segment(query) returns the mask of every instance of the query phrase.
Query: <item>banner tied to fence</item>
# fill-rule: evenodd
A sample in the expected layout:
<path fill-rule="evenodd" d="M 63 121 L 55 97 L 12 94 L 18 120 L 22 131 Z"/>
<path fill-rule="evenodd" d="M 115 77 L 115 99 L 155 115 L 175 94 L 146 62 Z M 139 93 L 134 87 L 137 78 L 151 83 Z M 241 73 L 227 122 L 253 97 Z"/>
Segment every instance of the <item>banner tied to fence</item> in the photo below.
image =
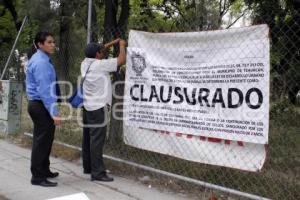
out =
<path fill-rule="evenodd" d="M 268 30 L 267 26 L 257 26 L 248 28 L 196 33 L 173 33 L 155 34 L 131 31 L 130 44 L 128 49 L 126 83 L 125 124 L 139 127 L 184 133 L 193 135 L 264 144 L 268 142 L 269 100 L 269 49 Z"/>
<path fill-rule="evenodd" d="M 236 141 L 254 144 L 268 144 L 269 112 L 269 64 L 270 60 L 269 49 L 268 27 L 263 25 L 242 28 L 214 31 L 179 33 L 150 33 L 138 31 L 130 31 L 127 53 L 127 61 L 124 108 L 124 128 L 132 127 L 146 130 L 165 131 L 179 135 L 188 135 L 192 137 L 213 138 L 226 141 Z M 265 152 L 263 147 L 261 152 Z"/>

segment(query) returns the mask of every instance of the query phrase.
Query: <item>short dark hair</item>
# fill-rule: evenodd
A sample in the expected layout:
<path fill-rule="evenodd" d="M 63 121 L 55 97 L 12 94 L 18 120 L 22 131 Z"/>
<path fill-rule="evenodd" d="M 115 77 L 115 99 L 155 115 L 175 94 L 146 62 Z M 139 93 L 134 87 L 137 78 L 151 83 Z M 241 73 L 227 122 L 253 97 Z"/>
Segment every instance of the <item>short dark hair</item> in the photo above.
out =
<path fill-rule="evenodd" d="M 99 53 L 104 50 L 105 50 L 105 46 L 101 43 L 98 43 L 92 42 L 88 44 L 85 49 L 85 56 L 88 58 L 95 58 L 96 56 L 97 51 Z"/>
<path fill-rule="evenodd" d="M 38 43 L 42 43 L 43 44 L 46 40 L 48 36 L 52 36 L 53 38 L 53 34 L 49 32 L 43 31 L 41 31 L 37 33 L 34 40 L 34 44 L 36 48 L 40 48 L 38 47 Z"/>

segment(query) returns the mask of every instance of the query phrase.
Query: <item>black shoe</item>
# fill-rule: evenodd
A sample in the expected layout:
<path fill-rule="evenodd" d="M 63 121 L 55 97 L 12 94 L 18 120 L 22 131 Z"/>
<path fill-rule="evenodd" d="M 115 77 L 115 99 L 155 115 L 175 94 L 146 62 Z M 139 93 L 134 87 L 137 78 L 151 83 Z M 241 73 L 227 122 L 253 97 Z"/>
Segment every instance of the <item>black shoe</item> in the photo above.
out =
<path fill-rule="evenodd" d="M 47 178 L 54 178 L 60 175 L 59 174 L 58 172 L 50 172 L 47 174 Z"/>
<path fill-rule="evenodd" d="M 114 179 L 113 178 L 108 176 L 105 174 L 105 175 L 98 177 L 93 177 L 92 175 L 91 180 L 92 181 L 99 181 L 108 182 L 112 182 Z"/>
<path fill-rule="evenodd" d="M 49 181 L 46 179 L 40 182 L 32 181 L 31 182 L 32 185 L 37 185 L 45 187 L 54 187 L 58 185 L 56 184 L 58 183 Z"/>

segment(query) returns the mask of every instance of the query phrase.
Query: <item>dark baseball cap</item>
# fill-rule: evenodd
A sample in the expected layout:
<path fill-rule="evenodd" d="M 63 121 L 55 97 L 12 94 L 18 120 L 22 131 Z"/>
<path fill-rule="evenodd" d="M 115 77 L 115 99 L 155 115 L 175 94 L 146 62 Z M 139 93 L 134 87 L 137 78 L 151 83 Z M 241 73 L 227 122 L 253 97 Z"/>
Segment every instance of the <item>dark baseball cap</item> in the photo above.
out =
<path fill-rule="evenodd" d="M 85 56 L 88 58 L 94 58 L 96 57 L 96 53 L 101 51 L 105 49 L 104 45 L 102 43 L 98 43 L 92 42 L 88 44 L 85 49 Z"/>

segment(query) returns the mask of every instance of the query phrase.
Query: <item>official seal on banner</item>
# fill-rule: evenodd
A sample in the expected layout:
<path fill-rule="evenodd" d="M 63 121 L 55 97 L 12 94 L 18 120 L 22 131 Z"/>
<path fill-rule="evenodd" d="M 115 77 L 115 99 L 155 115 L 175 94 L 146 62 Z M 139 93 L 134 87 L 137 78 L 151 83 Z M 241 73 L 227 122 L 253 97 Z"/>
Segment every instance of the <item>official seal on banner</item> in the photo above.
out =
<path fill-rule="evenodd" d="M 133 53 L 132 57 L 131 55 L 132 65 L 132 69 L 135 71 L 137 76 L 142 76 L 142 73 L 146 67 L 146 65 L 145 58 L 141 55 L 137 53 Z"/>

